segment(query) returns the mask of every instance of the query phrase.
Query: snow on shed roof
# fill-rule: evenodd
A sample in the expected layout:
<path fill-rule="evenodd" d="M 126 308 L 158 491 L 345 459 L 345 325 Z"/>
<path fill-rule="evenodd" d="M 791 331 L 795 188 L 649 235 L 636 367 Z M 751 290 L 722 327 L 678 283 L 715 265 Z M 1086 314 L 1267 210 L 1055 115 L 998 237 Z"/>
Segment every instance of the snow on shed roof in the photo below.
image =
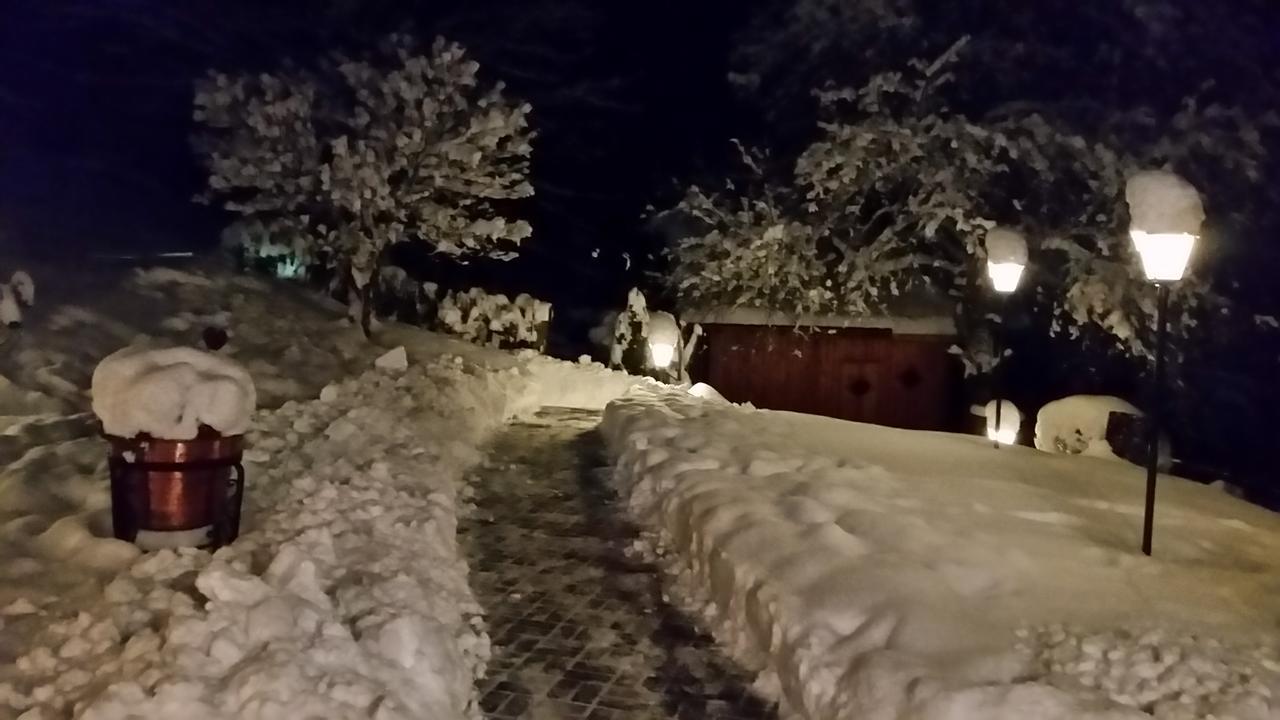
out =
<path fill-rule="evenodd" d="M 949 314 L 911 316 L 882 313 L 853 316 L 829 314 L 802 314 L 798 315 L 767 309 L 742 307 L 687 311 L 681 314 L 684 321 L 708 324 L 850 328 L 888 329 L 898 334 L 913 335 L 956 335 L 955 319 Z"/>
<path fill-rule="evenodd" d="M 889 329 L 898 334 L 953 336 L 957 334 L 953 302 L 937 291 L 925 288 L 918 288 L 905 294 L 892 298 L 882 310 L 857 314 L 843 313 L 790 313 L 778 309 L 741 306 L 689 309 L 681 313 L 682 321 L 708 324 L 787 326 L 837 328 Z"/>

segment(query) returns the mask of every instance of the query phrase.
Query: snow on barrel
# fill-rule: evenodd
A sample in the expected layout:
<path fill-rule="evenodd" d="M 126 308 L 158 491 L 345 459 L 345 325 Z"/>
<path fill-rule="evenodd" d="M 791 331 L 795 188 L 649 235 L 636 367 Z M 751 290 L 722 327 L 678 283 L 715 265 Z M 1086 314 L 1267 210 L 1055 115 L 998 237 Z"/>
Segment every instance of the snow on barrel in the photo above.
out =
<path fill-rule="evenodd" d="M 184 440 L 195 439 L 201 426 L 207 426 L 226 436 L 242 435 L 248 428 L 256 403 L 255 388 L 249 373 L 240 365 L 224 356 L 189 347 L 158 349 L 127 347 L 105 358 L 94 371 L 91 388 L 93 410 L 101 421 L 106 434 L 126 438 L 145 433 L 157 439 Z"/>

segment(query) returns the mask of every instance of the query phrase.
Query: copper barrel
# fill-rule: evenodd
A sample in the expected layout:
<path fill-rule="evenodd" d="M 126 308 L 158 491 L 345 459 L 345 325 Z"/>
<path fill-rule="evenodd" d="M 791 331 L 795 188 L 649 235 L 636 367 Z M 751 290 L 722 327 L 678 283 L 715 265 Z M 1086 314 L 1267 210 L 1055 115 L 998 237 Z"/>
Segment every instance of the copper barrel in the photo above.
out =
<path fill-rule="evenodd" d="M 244 436 L 223 436 L 203 426 L 198 436 L 190 440 L 164 440 L 142 435 L 130 439 L 107 435 L 111 448 L 110 463 L 113 525 L 116 538 L 133 542 L 139 530 L 170 532 L 192 530 L 212 526 L 211 544 L 215 547 L 231 542 L 238 535 L 241 499 L 243 494 L 243 471 L 241 463 Z"/>

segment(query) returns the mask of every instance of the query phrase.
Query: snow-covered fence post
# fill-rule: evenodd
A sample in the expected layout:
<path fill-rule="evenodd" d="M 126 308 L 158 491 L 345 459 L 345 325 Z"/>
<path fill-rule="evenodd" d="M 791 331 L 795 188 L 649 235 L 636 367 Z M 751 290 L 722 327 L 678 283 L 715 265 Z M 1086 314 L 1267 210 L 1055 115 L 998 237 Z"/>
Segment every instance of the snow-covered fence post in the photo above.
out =
<path fill-rule="evenodd" d="M 1130 211 L 1132 240 L 1141 258 L 1146 276 L 1157 287 L 1156 342 L 1152 394 L 1149 408 L 1147 470 L 1142 547 L 1144 554 L 1151 556 L 1162 402 L 1168 285 L 1182 278 L 1205 216 L 1199 194 L 1193 186 L 1178 175 L 1165 171 L 1144 171 L 1132 176 L 1126 183 L 1126 200 Z"/>
<path fill-rule="evenodd" d="M 694 323 L 690 326 L 684 326 L 688 328 L 688 334 L 682 332 L 679 356 L 679 380 L 682 384 L 691 382 L 689 366 L 697 350 L 698 343 L 703 333 L 703 329 L 700 323 Z"/>

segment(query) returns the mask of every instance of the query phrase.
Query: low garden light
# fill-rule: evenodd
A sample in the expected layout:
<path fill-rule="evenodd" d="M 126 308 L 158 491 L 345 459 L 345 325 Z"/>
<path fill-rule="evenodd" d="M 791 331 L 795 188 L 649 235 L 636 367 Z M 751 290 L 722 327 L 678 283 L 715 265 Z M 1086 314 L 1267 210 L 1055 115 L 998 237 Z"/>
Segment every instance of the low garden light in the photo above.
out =
<path fill-rule="evenodd" d="M 1022 419 L 1021 411 L 1009 400 L 993 400 L 986 405 L 985 414 L 987 419 L 986 428 L 988 439 L 1000 445 L 1011 445 L 1016 443 Z"/>
<path fill-rule="evenodd" d="M 1151 401 L 1148 413 L 1148 450 L 1142 550 L 1148 556 L 1152 551 L 1153 524 L 1163 384 L 1168 284 L 1182 279 L 1205 217 L 1199 193 L 1189 182 L 1174 173 L 1163 171 L 1143 171 L 1131 177 L 1126 185 L 1126 197 L 1131 219 L 1130 234 L 1143 265 L 1145 275 L 1157 287 L 1155 362 Z"/>
<path fill-rule="evenodd" d="M 1023 235 L 1011 229 L 996 227 L 988 231 L 985 240 L 987 255 L 987 271 L 993 287 L 1000 295 L 1007 296 L 1016 290 L 1028 259 L 1027 246 Z M 988 415 L 989 437 L 997 448 L 1002 444 L 1011 444 L 1016 441 L 1017 431 L 1015 425 L 1011 440 L 1001 424 L 1002 407 L 1008 403 L 1004 401 L 994 401 L 994 416 Z M 998 398 L 997 371 L 1003 355 L 998 327 L 993 327 L 992 334 L 994 362 L 991 373 L 992 397 Z"/>
<path fill-rule="evenodd" d="M 673 315 L 665 312 L 655 312 L 650 315 L 647 339 L 651 361 L 654 368 L 658 370 L 668 371 L 675 360 L 680 340 L 680 332 L 678 324 Z"/>

